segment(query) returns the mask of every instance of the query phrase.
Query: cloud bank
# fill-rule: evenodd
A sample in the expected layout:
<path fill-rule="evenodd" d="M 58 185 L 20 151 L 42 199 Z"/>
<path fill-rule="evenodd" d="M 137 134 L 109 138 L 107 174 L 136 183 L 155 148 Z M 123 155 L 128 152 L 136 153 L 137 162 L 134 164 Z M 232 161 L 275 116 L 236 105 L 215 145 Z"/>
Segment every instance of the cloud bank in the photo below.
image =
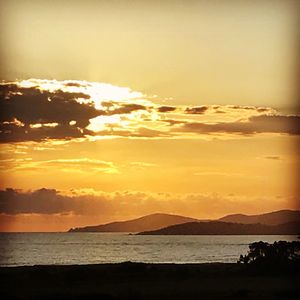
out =
<path fill-rule="evenodd" d="M 102 83 L 92 83 L 84 81 L 64 81 L 31 79 L 17 82 L 4 82 L 0 84 L 0 143 L 10 143 L 32 141 L 38 142 L 50 140 L 93 139 L 105 137 L 142 138 L 196 138 L 207 135 L 250 135 L 263 133 L 296 135 L 300 135 L 300 115 L 283 115 L 268 107 L 263 107 L 228 105 L 224 106 L 217 105 L 181 106 L 160 105 L 159 101 L 155 102 L 147 96 L 129 89 Z"/>
<path fill-rule="evenodd" d="M 267 133 L 280 133 L 294 135 L 300 135 L 300 116 L 292 115 L 287 116 L 277 115 L 261 115 L 259 116 L 253 116 L 245 121 L 225 122 L 220 122 L 212 124 L 208 124 L 199 122 L 191 122 L 183 124 L 179 129 L 177 128 L 176 130 L 181 130 L 185 132 L 191 132 L 201 134 L 208 133 L 206 134 L 217 133 L 228 133 L 250 135 L 248 134 Z"/>
<path fill-rule="evenodd" d="M 183 214 L 197 217 L 218 216 L 228 213 L 249 213 L 257 211 L 257 203 L 261 202 L 261 211 L 268 210 L 271 202 L 274 209 L 284 207 L 287 203 L 291 204 L 291 199 L 277 197 L 273 198 L 268 197 L 257 199 L 242 197 L 235 195 L 220 195 L 215 193 L 209 194 L 188 194 L 152 193 L 133 191 L 101 192 L 90 189 L 63 191 L 52 189 L 43 188 L 31 191 L 26 191 L 9 188 L 4 190 L 0 190 L 0 214 L 5 215 L 35 214 L 48 215 L 63 215 L 70 214 L 80 216 L 108 216 L 111 218 L 123 216 L 124 218 L 159 212 Z"/>

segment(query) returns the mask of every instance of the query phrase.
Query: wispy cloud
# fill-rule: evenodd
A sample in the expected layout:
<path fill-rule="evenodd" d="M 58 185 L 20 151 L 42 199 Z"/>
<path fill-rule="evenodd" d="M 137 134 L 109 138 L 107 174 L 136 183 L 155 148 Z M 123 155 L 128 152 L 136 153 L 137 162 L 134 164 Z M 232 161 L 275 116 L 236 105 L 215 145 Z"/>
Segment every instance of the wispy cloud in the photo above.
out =
<path fill-rule="evenodd" d="M 20 171 L 43 172 L 43 170 L 52 171 L 57 171 L 71 173 L 86 173 L 90 175 L 95 173 L 114 174 L 120 174 L 124 171 L 133 170 L 144 170 L 148 168 L 153 168 L 158 166 L 157 164 L 143 161 L 138 161 L 119 163 L 114 162 L 95 159 L 87 158 L 74 158 L 62 159 L 40 160 L 35 160 L 29 156 L 25 158 L 9 158 L 0 160 L 0 171 L 5 173 L 6 172 L 12 172 L 10 171 L 18 172 Z"/>
<path fill-rule="evenodd" d="M 192 122 L 186 123 L 173 131 L 191 132 L 200 134 L 225 133 L 248 135 L 263 133 L 276 133 L 296 135 L 300 135 L 300 116 L 292 115 L 260 115 L 258 116 L 251 116 L 246 120 L 231 122 L 218 122 L 211 124 L 212 123 L 196 122 Z"/>
<path fill-rule="evenodd" d="M 275 155 L 272 155 L 268 156 L 264 156 L 265 159 L 274 160 L 279 160 L 283 159 L 279 156 Z"/>
<path fill-rule="evenodd" d="M 25 170 L 36 171 L 40 171 L 46 169 L 44 168 L 58 170 L 65 172 L 69 172 L 94 173 L 100 172 L 110 174 L 118 174 L 119 170 L 114 163 L 110 162 L 93 159 L 86 158 L 64 159 L 40 160 L 41 161 L 32 160 L 32 158 L 28 158 L 24 159 L 12 159 L 2 160 L 4 170 L 25 171 Z"/>

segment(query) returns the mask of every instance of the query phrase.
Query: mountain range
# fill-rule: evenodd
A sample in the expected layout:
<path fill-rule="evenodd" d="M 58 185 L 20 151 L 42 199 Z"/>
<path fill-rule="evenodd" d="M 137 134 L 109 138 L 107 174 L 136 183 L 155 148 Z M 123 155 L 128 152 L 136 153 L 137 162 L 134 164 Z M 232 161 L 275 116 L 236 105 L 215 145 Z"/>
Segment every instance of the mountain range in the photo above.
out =
<path fill-rule="evenodd" d="M 198 221 L 197 219 L 181 216 L 168 214 L 158 213 L 145 216 L 135 219 L 126 221 L 114 222 L 106 224 L 100 225 L 83 227 L 79 228 L 73 228 L 68 231 L 70 232 L 138 232 L 143 231 L 154 230 L 176 224 L 180 224 L 190 222 Z"/>
<path fill-rule="evenodd" d="M 253 234 L 265 234 L 272 234 L 266 232 L 279 232 L 273 234 L 292 234 L 291 232 L 295 232 L 294 234 L 298 234 L 300 230 L 298 222 L 300 222 L 300 210 L 282 210 L 278 211 L 256 215 L 248 215 L 238 214 L 228 215 L 216 220 L 202 220 L 176 215 L 160 213 L 157 213 L 126 221 L 122 221 L 92 226 L 72 228 L 68 232 L 129 232 L 145 234 L 151 232 L 154 234 L 165 234 L 176 229 L 177 233 L 182 234 L 179 232 L 190 232 L 184 234 L 194 234 L 191 232 L 213 232 L 205 234 L 231 234 L 225 232 L 236 232 L 236 234 L 252 234 L 248 232 L 253 232 Z M 181 226 L 169 229 L 170 226 L 184 224 Z M 160 231 L 160 233 L 153 233 L 155 231 L 165 229 L 168 231 Z M 233 227 L 232 223 L 235 223 L 236 227 Z M 254 224 L 257 226 L 249 226 Z M 248 227 L 241 225 L 249 225 Z M 187 223 L 190 225 L 183 225 Z"/>
<path fill-rule="evenodd" d="M 300 222 L 291 222 L 277 225 L 253 224 L 247 224 L 233 223 L 217 221 L 212 221 L 208 222 L 192 222 L 181 224 L 174 225 L 152 231 L 146 231 L 138 233 L 138 235 L 294 235 L 299 234 L 300 228 Z"/>
<path fill-rule="evenodd" d="M 300 211 L 298 210 L 279 210 L 281 211 L 276 211 L 268 213 L 256 215 L 252 215 L 236 214 L 228 215 L 219 219 L 219 221 L 235 223 L 248 224 L 253 224 L 258 223 L 268 225 L 277 225 L 290 222 L 295 222 L 300 221 Z"/>

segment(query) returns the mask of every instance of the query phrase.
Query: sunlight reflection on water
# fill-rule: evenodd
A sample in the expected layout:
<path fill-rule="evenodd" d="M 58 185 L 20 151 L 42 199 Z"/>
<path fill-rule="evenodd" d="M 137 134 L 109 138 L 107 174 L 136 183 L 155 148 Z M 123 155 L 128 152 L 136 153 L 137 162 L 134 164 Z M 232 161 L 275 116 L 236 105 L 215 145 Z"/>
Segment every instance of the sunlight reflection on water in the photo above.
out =
<path fill-rule="evenodd" d="M 130 235 L 126 233 L 16 233 L 0 233 L 0 265 L 11 266 L 23 265 L 74 264 L 114 263 L 126 261 L 156 263 L 196 263 L 219 262 L 236 262 L 241 254 L 247 253 L 249 243 L 256 241 L 265 241 L 271 243 L 278 240 L 296 240 L 297 236 L 213 236 L 204 235 L 202 236 L 146 236 Z"/>

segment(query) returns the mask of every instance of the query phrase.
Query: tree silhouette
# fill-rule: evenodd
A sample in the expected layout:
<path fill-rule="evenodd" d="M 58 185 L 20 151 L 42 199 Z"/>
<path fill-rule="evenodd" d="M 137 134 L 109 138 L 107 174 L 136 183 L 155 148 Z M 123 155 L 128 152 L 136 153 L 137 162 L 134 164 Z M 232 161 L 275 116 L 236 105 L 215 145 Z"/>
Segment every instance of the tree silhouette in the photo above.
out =
<path fill-rule="evenodd" d="M 248 264 L 259 263 L 278 263 L 283 264 L 293 262 L 300 262 L 300 241 L 291 241 L 293 242 L 281 241 L 275 242 L 272 244 L 260 241 L 261 242 L 255 242 L 249 245 L 249 250 L 247 255 L 240 255 L 240 259 L 239 259 L 238 263 Z"/>

